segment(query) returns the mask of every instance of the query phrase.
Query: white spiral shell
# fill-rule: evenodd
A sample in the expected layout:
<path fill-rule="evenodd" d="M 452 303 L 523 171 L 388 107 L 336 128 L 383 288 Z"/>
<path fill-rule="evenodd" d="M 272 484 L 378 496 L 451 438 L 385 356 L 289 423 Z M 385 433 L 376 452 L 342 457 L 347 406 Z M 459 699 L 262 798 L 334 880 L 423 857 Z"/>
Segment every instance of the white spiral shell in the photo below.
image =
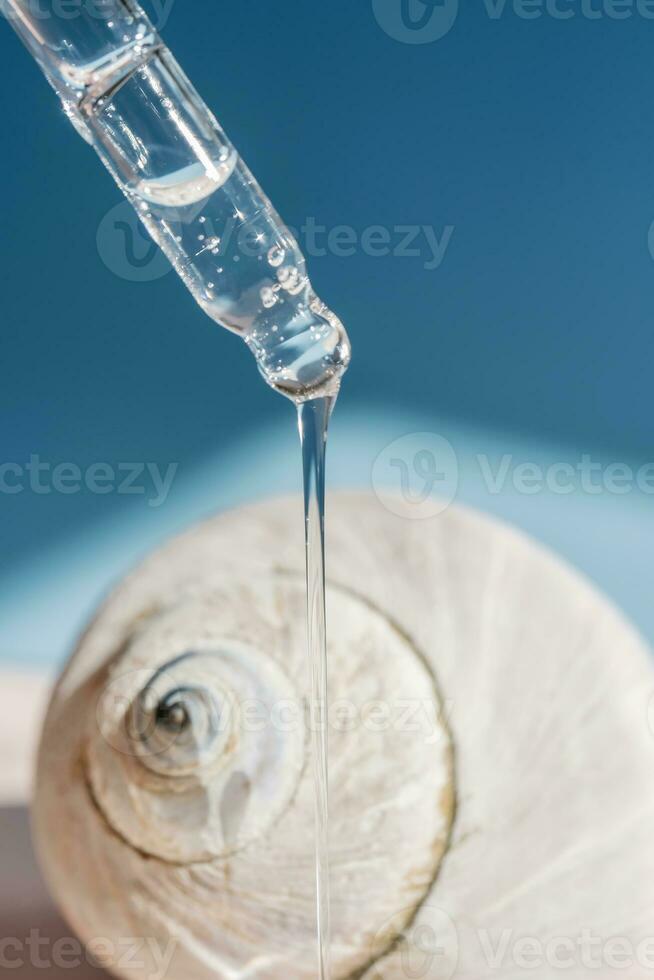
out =
<path fill-rule="evenodd" d="M 336 494 L 328 503 L 328 604 L 330 679 L 331 826 L 334 976 L 404 979 L 416 974 L 407 957 L 429 955 L 427 977 L 497 977 L 497 937 L 575 936 L 592 927 L 608 940 L 618 932 L 638 945 L 653 898 L 654 743 L 646 722 L 653 672 L 645 646 L 604 600 L 547 553 L 505 528 L 454 507 L 430 521 L 403 521 L 369 495 Z M 42 736 L 34 813 L 36 841 L 51 889 L 81 938 L 141 936 L 172 950 L 167 978 L 315 978 L 313 812 L 308 726 L 319 722 L 308 710 L 301 508 L 297 500 L 280 500 L 219 516 L 166 545 L 120 585 L 86 632 L 55 690 Z M 112 965 L 118 973 L 145 980 L 158 974 L 146 945 L 139 964 Z M 499 974 L 506 980 L 517 972 L 510 942 Z M 538 978 L 560 975 L 545 957 Z M 605 963 L 592 976 L 613 976 Z M 636 963 L 629 980 L 646 975 Z"/>

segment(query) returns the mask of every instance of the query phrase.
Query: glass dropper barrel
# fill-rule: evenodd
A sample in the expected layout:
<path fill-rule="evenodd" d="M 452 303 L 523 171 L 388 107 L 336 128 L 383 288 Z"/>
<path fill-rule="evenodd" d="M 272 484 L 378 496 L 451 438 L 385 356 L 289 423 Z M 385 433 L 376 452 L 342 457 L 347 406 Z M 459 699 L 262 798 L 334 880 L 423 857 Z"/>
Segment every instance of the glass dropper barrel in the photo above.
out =
<path fill-rule="evenodd" d="M 266 382 L 298 401 L 336 391 L 350 356 L 349 341 L 340 320 L 314 295 L 300 248 L 221 128 L 139 6 L 131 0 L 84 0 L 71 16 L 63 17 L 56 0 L 0 0 L 0 9 L 28 47 L 61 99 L 66 113 L 80 134 L 94 147 L 153 237 L 204 311 L 219 324 L 241 335 L 252 351 Z"/>

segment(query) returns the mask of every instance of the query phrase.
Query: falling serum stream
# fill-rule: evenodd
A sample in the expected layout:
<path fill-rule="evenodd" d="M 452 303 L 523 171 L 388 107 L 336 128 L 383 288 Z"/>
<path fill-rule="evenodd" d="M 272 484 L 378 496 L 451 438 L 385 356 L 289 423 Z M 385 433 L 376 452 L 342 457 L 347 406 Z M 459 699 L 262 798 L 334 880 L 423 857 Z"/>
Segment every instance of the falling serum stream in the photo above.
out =
<path fill-rule="evenodd" d="M 302 449 L 304 492 L 308 647 L 311 682 L 311 723 L 315 802 L 315 846 L 316 896 L 319 972 L 321 980 L 330 978 L 330 904 L 328 811 L 328 718 L 324 535 L 325 460 L 328 423 L 336 396 L 325 396 L 300 403 L 298 407 L 298 420 Z"/>
<path fill-rule="evenodd" d="M 316 810 L 316 865 L 320 980 L 329 979 L 329 883 L 327 821 L 327 789 L 326 658 L 323 525 L 325 444 L 328 420 L 351 354 L 344 326 L 313 292 L 300 248 L 222 129 L 135 0 L 103 0 L 102 5 L 82 5 L 74 19 L 43 13 L 31 0 L 0 0 L 0 10 L 31 52 L 62 101 L 64 111 L 78 132 L 94 149 L 198 303 L 215 322 L 241 336 L 251 350 L 266 382 L 297 405 L 303 454 L 306 540 L 308 634 L 313 718 L 322 710 L 321 724 L 312 724 Z M 218 376 L 225 371 L 224 362 L 216 366 Z M 270 148 L 279 157 L 279 145 Z M 45 8 L 55 0 L 43 0 Z"/>

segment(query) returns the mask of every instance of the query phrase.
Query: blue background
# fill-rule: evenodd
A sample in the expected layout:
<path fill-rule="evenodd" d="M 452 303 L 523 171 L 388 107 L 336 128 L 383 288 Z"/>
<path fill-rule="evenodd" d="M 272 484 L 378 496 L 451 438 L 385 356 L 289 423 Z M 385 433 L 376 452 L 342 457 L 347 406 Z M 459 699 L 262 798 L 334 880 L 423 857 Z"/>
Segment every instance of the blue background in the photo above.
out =
<path fill-rule="evenodd" d="M 369 0 L 176 2 L 162 34 L 289 224 L 298 228 L 310 215 L 326 227 L 424 224 L 455 229 L 441 268 L 426 271 L 422 257 L 324 256 L 309 261 L 315 287 L 348 325 L 355 355 L 336 416 L 331 451 L 333 484 L 369 485 L 372 462 L 388 441 L 412 430 L 432 429 L 450 438 L 463 462 L 460 498 L 517 523 L 567 556 L 600 584 L 654 638 L 651 590 L 652 496 L 595 497 L 504 494 L 490 498 L 473 475 L 473 454 L 512 452 L 522 460 L 576 460 L 584 453 L 637 466 L 651 458 L 654 268 L 647 237 L 654 215 L 652 65 L 654 22 L 635 13 L 628 19 L 574 17 L 522 20 L 508 5 L 499 20 L 490 18 L 482 2 L 464 3 L 448 35 L 425 45 L 399 43 L 380 28 Z M 300 486 L 291 406 L 260 383 L 245 345 L 210 323 L 172 273 L 150 283 L 126 281 L 106 267 L 95 243 L 101 220 L 120 199 L 119 190 L 63 117 L 55 97 L 8 25 L 0 23 L 2 152 L 0 442 L 2 460 L 24 463 L 33 452 L 49 462 L 150 461 L 179 464 L 178 477 L 166 505 L 153 510 L 139 497 L 24 493 L 0 496 L 2 659 L 47 662 L 60 657 L 79 623 L 108 582 L 147 547 L 215 507 Z"/>

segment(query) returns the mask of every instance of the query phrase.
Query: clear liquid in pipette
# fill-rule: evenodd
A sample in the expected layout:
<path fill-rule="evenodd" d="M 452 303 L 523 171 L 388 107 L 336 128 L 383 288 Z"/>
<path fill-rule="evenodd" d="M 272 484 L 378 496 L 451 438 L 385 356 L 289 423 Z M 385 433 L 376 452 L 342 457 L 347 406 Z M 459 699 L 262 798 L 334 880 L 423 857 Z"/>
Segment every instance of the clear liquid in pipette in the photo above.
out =
<path fill-rule="evenodd" d="M 349 360 L 350 352 L 346 332 L 337 317 L 316 297 L 305 270 L 304 259 L 294 240 L 280 231 L 277 215 L 263 207 L 250 214 L 252 177 L 236 153 L 224 148 L 220 157 L 197 168 L 182 168 L 156 180 L 143 181 L 125 190 L 153 239 L 159 244 L 203 310 L 217 322 L 240 335 L 248 344 L 266 381 L 292 398 L 304 398 L 313 390 L 327 391 L 337 383 Z"/>
<path fill-rule="evenodd" d="M 141 201 L 154 205 L 179 209 L 191 206 L 206 199 L 224 184 L 233 172 L 237 159 L 237 152 L 233 151 L 214 163 L 209 170 L 203 165 L 199 163 L 188 165 L 173 173 L 162 178 L 140 181 L 133 192 Z"/>

